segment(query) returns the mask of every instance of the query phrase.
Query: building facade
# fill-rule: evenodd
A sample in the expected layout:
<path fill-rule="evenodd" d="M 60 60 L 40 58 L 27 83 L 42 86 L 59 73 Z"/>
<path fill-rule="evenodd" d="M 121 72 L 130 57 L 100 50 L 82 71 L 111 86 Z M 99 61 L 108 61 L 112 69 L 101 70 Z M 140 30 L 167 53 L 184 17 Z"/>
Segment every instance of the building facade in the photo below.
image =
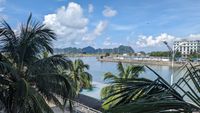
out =
<path fill-rule="evenodd" d="M 195 53 L 199 53 L 200 51 L 200 40 L 184 40 L 180 41 L 175 41 L 173 45 L 173 48 L 176 52 L 177 51 L 181 53 L 183 57 L 186 57 L 191 54 Z"/>

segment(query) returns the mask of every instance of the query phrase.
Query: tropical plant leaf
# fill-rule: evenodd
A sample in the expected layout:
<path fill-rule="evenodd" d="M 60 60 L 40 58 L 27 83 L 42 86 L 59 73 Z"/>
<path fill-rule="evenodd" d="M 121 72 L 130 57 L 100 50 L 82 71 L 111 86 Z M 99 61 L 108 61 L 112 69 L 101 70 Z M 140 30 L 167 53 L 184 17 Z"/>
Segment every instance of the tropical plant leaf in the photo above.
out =
<path fill-rule="evenodd" d="M 199 95 L 197 91 L 193 90 L 192 86 L 187 82 L 192 81 L 192 83 L 194 83 L 195 88 L 199 88 L 199 80 L 200 71 L 190 64 L 190 68 L 186 66 L 187 71 L 180 80 L 172 86 L 167 83 L 161 76 L 148 66 L 145 66 L 154 73 L 157 77 L 158 78 L 153 81 L 143 78 L 141 78 L 137 76 L 132 77 L 128 77 L 130 73 L 131 75 L 133 72 L 135 76 L 141 74 L 137 72 L 138 68 L 140 70 L 143 68 L 138 67 L 134 69 L 134 67 L 126 66 L 128 67 L 124 69 L 124 75 L 121 74 L 119 77 L 109 82 L 110 84 L 102 89 L 101 95 L 102 95 L 104 102 L 102 106 L 105 110 L 105 112 L 112 113 L 149 113 L 180 112 L 184 112 L 191 113 L 195 110 L 200 110 L 199 99 Z M 186 96 L 190 98 L 193 102 L 193 104 L 188 102 L 184 100 L 183 96 Z M 183 86 L 181 85 L 186 86 L 190 89 L 190 91 L 186 91 L 186 90 L 180 87 Z M 113 77 L 112 73 L 108 73 L 108 78 L 112 78 Z M 176 89 L 178 89 L 183 92 L 183 95 L 179 93 Z M 119 78 L 122 77 L 125 76 L 124 78 Z"/>

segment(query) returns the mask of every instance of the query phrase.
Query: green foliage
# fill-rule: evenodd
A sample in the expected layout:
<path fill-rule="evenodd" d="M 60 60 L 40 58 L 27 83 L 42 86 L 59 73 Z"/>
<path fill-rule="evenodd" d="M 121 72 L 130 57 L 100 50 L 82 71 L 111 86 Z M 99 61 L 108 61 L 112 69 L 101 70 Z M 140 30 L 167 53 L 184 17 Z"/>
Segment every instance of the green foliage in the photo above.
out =
<path fill-rule="evenodd" d="M 157 52 L 153 52 L 149 53 L 150 56 L 159 57 L 171 57 L 171 52 L 165 51 L 155 51 Z M 181 57 L 181 53 L 180 52 L 176 52 L 175 58 L 176 57 Z"/>
<path fill-rule="evenodd" d="M 77 95 L 79 93 L 81 89 L 91 89 L 92 87 L 92 78 L 91 74 L 86 71 L 87 70 L 89 69 L 89 65 L 85 64 L 84 63 L 82 60 L 78 59 L 73 62 L 71 62 L 70 67 L 70 75 L 69 73 L 70 78 L 74 81 L 74 84 L 73 84 L 76 90 Z"/>
<path fill-rule="evenodd" d="M 104 56 L 100 56 L 100 59 L 103 59 Z"/>
<path fill-rule="evenodd" d="M 170 56 L 170 52 L 166 51 L 167 52 L 159 51 L 157 52 L 152 52 L 149 54 L 150 56 L 159 57 L 169 57 Z"/>
<path fill-rule="evenodd" d="M 181 55 L 182 57 L 181 52 L 176 52 L 175 57 L 181 57 Z"/>
<path fill-rule="evenodd" d="M 198 53 L 193 53 L 189 55 L 188 58 L 193 59 L 200 57 L 200 54 Z"/>
<path fill-rule="evenodd" d="M 54 32 L 41 23 L 31 20 L 32 15 L 30 15 L 27 22 L 21 25 L 20 29 L 16 34 L 5 20 L 1 22 L 0 31 L 0 41 L 1 45 L 0 62 L 0 105 L 5 113 L 53 113 L 53 112 L 47 102 L 50 102 L 54 104 L 63 109 L 65 105 L 65 101 L 74 97 L 76 91 L 73 86 L 73 82 L 69 76 L 68 73 L 70 70 L 71 61 L 65 58 L 65 56 L 60 55 L 56 55 L 49 57 L 46 53 L 42 59 L 41 56 L 44 51 L 48 53 L 53 53 L 52 45 L 52 41 L 56 39 Z M 60 97 L 60 99 L 57 98 Z"/>
<path fill-rule="evenodd" d="M 110 56 L 110 53 L 106 53 L 105 56 L 105 57 Z"/>
<path fill-rule="evenodd" d="M 143 51 L 138 52 L 141 53 L 143 55 L 147 54 Z"/>
<path fill-rule="evenodd" d="M 199 95 L 200 91 L 200 81 L 199 77 L 200 75 L 200 71 L 199 66 L 192 66 L 191 64 L 188 66 L 186 65 L 187 72 L 175 83 L 172 86 L 167 83 L 162 77 L 149 67 L 145 66 L 152 71 L 157 77 L 154 81 L 143 78 L 138 77 L 130 78 L 123 80 L 122 79 L 109 82 L 111 84 L 105 87 L 112 87 L 113 89 L 109 89 L 105 92 L 111 92 L 104 99 L 103 107 L 105 110 L 105 112 L 112 113 L 149 113 L 178 112 L 191 113 L 196 110 L 200 111 L 200 103 L 199 99 L 200 99 Z M 183 99 L 185 98 L 189 99 L 190 103 Z M 183 71 L 183 68 L 179 69 Z"/>
<path fill-rule="evenodd" d="M 124 67 L 122 63 L 120 61 L 117 66 L 119 73 L 116 75 L 109 72 L 104 74 L 104 79 L 107 83 L 108 82 L 112 84 L 110 85 L 109 85 L 103 88 L 101 92 L 101 97 L 102 99 L 106 98 L 110 95 L 114 93 L 116 93 L 120 91 L 122 91 L 122 86 L 118 85 L 114 85 L 111 83 L 117 82 L 117 83 L 123 81 L 127 81 L 125 80 L 136 78 L 138 77 L 140 73 L 144 72 L 144 70 L 143 66 L 138 66 L 130 65 L 125 68 Z M 107 104 L 102 108 L 108 109 L 110 105 L 111 106 L 112 106 L 116 103 L 114 102 Z M 112 98 L 114 98 L 112 97 L 107 100 L 107 101 L 111 99 Z M 114 97 L 115 97 L 119 95 L 115 95 Z"/>

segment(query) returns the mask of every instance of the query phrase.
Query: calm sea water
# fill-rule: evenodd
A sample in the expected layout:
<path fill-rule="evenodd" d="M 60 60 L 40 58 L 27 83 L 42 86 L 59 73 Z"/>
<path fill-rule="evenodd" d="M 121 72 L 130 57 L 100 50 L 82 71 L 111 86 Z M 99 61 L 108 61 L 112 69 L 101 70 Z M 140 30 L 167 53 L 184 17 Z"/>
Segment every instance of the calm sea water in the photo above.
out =
<path fill-rule="evenodd" d="M 93 97 L 97 99 L 100 99 L 100 90 L 106 85 L 103 79 L 103 75 L 107 72 L 117 73 L 117 63 L 113 62 L 101 62 L 97 61 L 96 57 L 79 57 L 81 58 L 75 57 L 77 58 L 69 58 L 73 60 L 77 59 L 81 59 L 87 64 L 91 67 L 90 68 L 88 71 L 93 77 L 93 84 L 95 88 L 91 91 L 83 90 L 81 93 L 85 95 L 87 95 Z M 150 69 L 151 68 L 164 78 L 169 84 L 170 82 L 170 77 L 172 73 L 172 70 L 170 66 L 165 66 L 149 65 Z M 146 70 L 142 75 L 141 73 L 140 77 L 142 77 L 147 78 L 153 80 L 157 78 L 157 77 L 154 73 L 147 69 Z M 174 76 L 174 81 L 179 78 L 178 76 Z M 124 63 L 124 65 L 128 65 L 128 63 Z M 176 69 L 177 68 L 173 69 L 176 70 Z"/>

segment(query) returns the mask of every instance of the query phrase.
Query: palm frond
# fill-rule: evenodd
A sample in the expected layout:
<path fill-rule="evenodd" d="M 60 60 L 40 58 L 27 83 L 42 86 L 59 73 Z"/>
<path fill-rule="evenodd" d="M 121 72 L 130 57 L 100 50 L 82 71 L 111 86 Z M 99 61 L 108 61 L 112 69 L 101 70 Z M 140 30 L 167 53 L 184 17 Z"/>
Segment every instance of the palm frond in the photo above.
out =
<path fill-rule="evenodd" d="M 24 105 L 26 107 L 21 107 L 26 109 L 23 109 L 19 112 L 24 112 L 24 113 L 28 112 L 33 113 L 53 113 L 52 109 L 51 109 L 44 99 L 42 95 L 41 95 L 36 91 L 34 90 L 36 89 L 31 88 L 30 89 L 29 93 L 28 98 Z"/>
<path fill-rule="evenodd" d="M 17 46 L 19 42 L 18 41 L 19 38 L 15 35 L 15 33 L 10 26 L 4 19 L 2 22 L 1 20 L 0 33 L 0 43 L 2 47 L 1 46 L 1 51 L 2 53 L 6 53 L 9 54 L 9 57 L 16 61 L 20 58 L 19 57 L 17 53 Z"/>
<path fill-rule="evenodd" d="M 62 109 L 64 109 L 66 101 L 74 97 L 77 89 L 74 86 L 74 82 L 70 76 L 70 71 L 72 63 L 69 59 L 62 55 L 55 55 L 50 57 L 46 56 L 41 58 L 40 55 L 45 52 L 43 51 L 53 54 L 52 41 L 56 39 L 56 36 L 54 32 L 43 24 L 39 22 L 32 20 L 32 15 L 31 13 L 26 23 L 21 25 L 21 28 L 16 32 L 12 30 L 12 29 L 6 21 L 2 21 L 0 27 L 0 65 L 0 106 L 5 112 L 10 113 L 53 113 L 53 112 L 47 102 L 48 101 L 53 103 Z M 90 74 L 86 72 L 82 71 L 83 72 L 81 76 L 84 84 L 87 88 L 92 79 Z M 81 66 L 78 67 L 80 72 L 82 65 L 85 69 L 89 69 L 89 66 L 84 64 L 83 62 L 80 62 Z M 88 78 L 89 82 L 87 80 Z"/>
<path fill-rule="evenodd" d="M 109 82 L 111 84 L 102 89 L 102 93 L 106 93 L 105 94 L 101 94 L 106 98 L 103 98 L 104 102 L 102 106 L 106 111 L 104 112 L 113 113 L 130 113 L 128 112 L 135 113 L 150 113 L 173 112 L 192 112 L 195 110 L 200 110 L 199 97 L 198 91 L 199 85 L 200 76 L 199 78 L 200 71 L 190 64 L 190 68 L 186 66 L 187 71 L 182 78 L 178 80 L 178 82 L 173 85 L 169 85 L 167 81 L 166 81 L 157 73 L 154 70 L 147 66 L 146 67 L 154 73 L 157 77 L 157 79 L 153 81 L 144 78 L 136 77 L 131 77 L 124 79 L 116 79 L 115 81 Z M 128 66 L 125 70 L 125 76 L 128 76 L 127 72 L 128 73 L 129 73 L 134 69 Z M 194 103 L 190 103 L 185 100 L 184 99 L 185 96 L 189 97 L 189 99 Z M 196 90 L 192 87 L 191 83 L 189 84 L 188 82 L 192 82 L 196 89 Z M 187 86 L 189 90 L 186 90 L 181 87 Z M 178 91 L 182 91 L 184 93 L 179 93 Z M 180 89 L 178 90 L 175 89 Z"/>
<path fill-rule="evenodd" d="M 119 77 L 120 75 L 121 79 L 125 71 L 122 63 L 120 62 L 118 62 L 117 68 L 119 72 Z"/>
<path fill-rule="evenodd" d="M 115 80 L 118 78 L 118 77 L 113 74 L 109 72 L 108 72 L 104 74 L 104 80 L 112 80 L 110 81 Z"/>
<path fill-rule="evenodd" d="M 80 75 L 80 78 L 82 82 L 81 83 L 82 86 L 81 87 L 85 89 L 91 89 L 92 87 L 92 75 L 90 73 L 86 72 L 82 72 Z"/>
<path fill-rule="evenodd" d="M 56 73 L 66 71 L 71 67 L 71 61 L 64 56 L 62 55 L 55 55 L 47 58 L 45 58 L 38 60 L 29 66 L 29 68 L 28 73 L 32 73 L 28 75 L 31 75 L 29 76 L 33 75 L 37 75 L 37 73 L 47 73 L 45 72 L 51 73 L 49 72 Z"/>
<path fill-rule="evenodd" d="M 52 44 L 52 40 L 56 39 L 54 34 L 53 31 L 46 27 L 45 26 L 45 25 L 38 22 L 33 22 L 31 19 L 32 16 L 30 15 L 28 20 L 26 24 L 21 26 L 21 32 L 19 36 L 20 38 L 18 49 L 20 60 L 22 63 L 24 62 L 28 64 L 33 63 L 29 61 L 34 61 L 35 57 L 37 54 L 42 52 L 45 51 L 52 53 L 53 53 Z M 34 60 L 29 60 L 32 59 Z"/>
<path fill-rule="evenodd" d="M 89 65 L 85 64 L 81 59 L 79 59 L 75 60 L 76 61 L 70 63 L 71 67 L 70 65 L 69 71 L 70 69 L 70 73 L 69 75 L 73 82 L 77 92 L 77 95 L 81 89 L 91 89 L 92 87 L 92 78 L 91 74 L 86 71 L 87 70 L 89 69 Z"/>

